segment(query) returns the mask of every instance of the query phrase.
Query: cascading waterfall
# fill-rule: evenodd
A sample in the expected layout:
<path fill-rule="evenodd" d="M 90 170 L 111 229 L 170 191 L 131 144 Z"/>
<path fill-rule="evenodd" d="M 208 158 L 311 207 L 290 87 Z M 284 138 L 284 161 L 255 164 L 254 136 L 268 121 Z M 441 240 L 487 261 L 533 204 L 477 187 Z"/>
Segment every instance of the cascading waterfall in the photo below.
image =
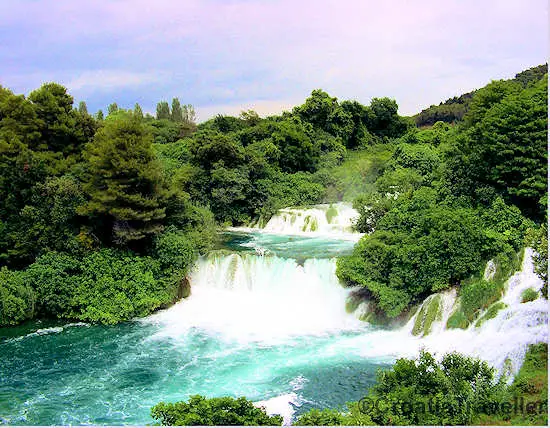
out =
<path fill-rule="evenodd" d="M 363 348 L 362 354 L 369 357 L 387 354 L 412 357 L 418 353 L 419 349 L 424 348 L 439 356 L 455 351 L 486 360 L 501 374 L 509 375 L 508 380 L 512 381 L 512 375 L 516 374 L 520 368 L 529 345 L 542 342 L 548 342 L 548 301 L 540 296 L 534 301 L 521 303 L 521 295 L 524 290 L 531 288 L 540 291 L 543 284 L 541 279 L 535 274 L 532 257 L 533 249 L 526 249 L 520 271 L 515 273 L 505 284 L 505 293 L 501 300 L 506 306 L 498 312 L 494 318 L 477 322 L 484 318 L 485 312 L 481 313 L 467 329 L 447 329 L 446 323 L 458 303 L 456 290 L 452 289 L 429 296 L 405 326 L 399 330 L 383 334 L 376 332 L 378 346 L 386 350 L 381 352 L 368 346 L 372 341 L 360 338 L 356 345 Z M 429 327 L 425 328 L 426 317 L 431 305 L 438 306 L 430 308 L 437 314 Z"/>
<path fill-rule="evenodd" d="M 361 398 L 371 386 L 377 369 L 389 367 L 398 357 L 415 358 L 422 347 L 439 356 L 454 351 L 484 359 L 502 373 L 515 374 L 520 367 L 529 344 L 548 341 L 548 306 L 544 298 L 521 304 L 521 293 L 529 287 L 539 291 L 543 282 L 533 273 L 532 250 L 526 251 L 521 271 L 514 274 L 507 283 L 501 302 L 507 306 L 482 323 L 475 320 L 467 330 L 447 329 L 446 324 L 458 301 L 456 290 L 452 289 L 428 297 L 406 325 L 392 329 L 377 327 L 357 319 L 370 305 L 360 304 L 352 314 L 345 311 L 350 293 L 359 294 L 357 290 L 342 288 L 335 274 L 335 257 L 350 250 L 351 242 L 314 236 L 321 232 L 305 232 L 308 236 L 286 236 L 256 231 L 248 239 L 240 239 L 243 249 L 237 245 L 201 258 L 190 274 L 191 295 L 170 308 L 143 319 L 110 327 L 81 324 L 54 325 L 38 323 L 34 330 L 25 329 L 15 337 L 0 341 L 0 372 L 9 374 L 3 378 L 2 392 L 11 399 L 0 401 L 0 422 L 15 424 L 132 424 L 141 425 L 150 423 L 150 407 L 160 401 L 171 402 L 187 399 L 191 395 L 246 397 L 265 406 L 270 413 L 282 414 L 287 425 L 294 415 L 315 407 L 337 407 Z M 264 248 L 263 257 L 251 248 Z M 488 277 L 496 270 L 488 267 Z"/>
<path fill-rule="evenodd" d="M 493 318 L 476 327 L 476 321 L 466 330 L 446 328 L 446 324 L 457 303 L 457 291 L 452 289 L 430 296 L 405 326 L 392 330 L 375 328 L 357 319 L 361 306 L 352 314 L 345 312 L 345 302 L 351 290 L 342 288 L 335 275 L 335 259 L 307 259 L 302 266 L 291 259 L 243 254 L 220 255 L 215 253 L 200 260 L 190 278 L 192 289 L 192 295 L 168 310 L 147 319 L 163 326 L 158 335 L 175 339 L 184 337 L 189 329 L 197 328 L 227 340 L 248 346 L 252 343 L 260 343 L 266 346 L 290 345 L 294 341 L 307 342 L 309 337 L 328 336 L 329 342 L 309 356 L 314 361 L 335 356 L 364 359 L 368 361 L 390 361 L 400 357 L 415 357 L 422 347 L 440 357 L 445 353 L 456 351 L 486 360 L 500 372 L 511 376 L 519 370 L 529 344 L 548 341 L 548 315 L 547 300 L 540 298 L 531 302 L 521 303 L 521 292 L 527 288 L 541 289 L 542 282 L 533 271 L 532 250 L 527 249 L 521 270 L 509 279 L 502 301 L 509 305 Z M 288 421 L 294 410 L 292 404 L 299 403 L 296 392 L 292 390 L 262 402 L 271 413 L 284 412 Z M 435 304 L 437 314 L 427 328 L 418 318 L 428 316 L 421 308 Z M 416 323 L 420 325 L 419 332 L 413 332 Z"/>
<path fill-rule="evenodd" d="M 280 210 L 264 225 L 261 220 L 251 225 L 252 229 L 260 229 L 264 232 L 288 235 L 314 234 L 328 236 L 338 236 L 339 239 L 358 239 L 361 235 L 353 232 L 352 225 L 359 216 L 358 212 L 354 209 L 350 203 L 341 202 L 332 204 L 321 204 L 305 208 L 285 208 Z"/>
<path fill-rule="evenodd" d="M 169 309 L 148 318 L 166 326 L 160 333 L 180 337 L 190 328 L 196 327 L 221 335 L 227 340 L 273 342 L 295 337 L 311 335 L 323 335 L 361 328 L 361 323 L 352 315 L 345 312 L 347 291 L 340 286 L 335 276 L 335 259 L 307 259 L 302 266 L 292 259 L 244 254 L 221 255 L 215 253 L 201 259 L 190 276 L 192 287 L 191 296 Z"/>

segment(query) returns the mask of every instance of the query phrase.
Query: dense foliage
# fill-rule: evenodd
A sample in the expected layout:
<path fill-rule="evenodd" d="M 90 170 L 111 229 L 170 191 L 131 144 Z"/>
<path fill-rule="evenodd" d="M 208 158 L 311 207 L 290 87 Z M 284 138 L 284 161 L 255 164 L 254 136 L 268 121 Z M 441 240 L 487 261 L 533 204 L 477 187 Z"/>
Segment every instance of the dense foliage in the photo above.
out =
<path fill-rule="evenodd" d="M 484 362 L 455 353 L 447 354 L 439 362 L 424 350 L 416 360 L 399 359 L 391 369 L 379 372 L 375 384 L 361 401 L 348 403 L 347 409 L 314 409 L 298 417 L 293 425 L 506 425 L 510 424 L 529 425 L 547 425 L 547 344 L 531 345 L 523 366 L 511 385 L 507 387 L 503 379 L 495 380 L 494 371 Z M 522 410 L 517 404 L 525 399 Z"/>
<path fill-rule="evenodd" d="M 190 398 L 188 402 L 165 403 L 161 402 L 152 408 L 151 413 L 152 417 L 156 420 L 159 425 L 178 426 L 232 426 L 236 425 L 253 426 L 280 426 L 284 420 L 279 416 L 270 416 L 266 414 L 265 409 L 256 407 L 252 402 L 247 400 L 243 397 L 235 399 L 230 397 L 213 398 L 209 399 L 199 395 L 195 395 Z"/>
<path fill-rule="evenodd" d="M 476 91 L 472 91 L 446 100 L 438 105 L 433 105 L 414 116 L 414 120 L 417 126 L 422 127 L 431 126 L 440 121 L 453 124 L 461 121 L 469 109 L 469 105 Z M 517 82 L 524 87 L 526 87 L 533 83 L 538 81 L 548 72 L 548 68 L 547 64 L 543 64 L 518 73 L 513 80 Z"/>
<path fill-rule="evenodd" d="M 513 260 L 527 240 L 541 252 L 536 262 L 538 273 L 546 280 L 544 255 L 547 251 L 545 227 L 536 226 L 547 220 L 547 79 L 545 75 L 537 81 L 530 81 L 524 85 L 515 80 L 493 82 L 473 95 L 463 121 L 451 128 L 440 122 L 430 129 L 409 131 L 394 143 L 393 153 L 371 188 L 356 199 L 354 205 L 361 215 L 355 226 L 359 231 L 368 233 L 356 246 L 352 255 L 338 259 L 337 274 L 348 285 L 364 287 L 379 309 L 390 317 L 395 317 L 428 295 L 479 275 L 489 259 Z M 470 322 L 475 312 L 491 305 L 503 284 L 479 281 L 464 288 L 464 311 L 457 313 L 453 322 L 460 326 Z M 475 296 L 481 294 L 474 298 L 485 303 L 468 307 L 468 296 Z"/>

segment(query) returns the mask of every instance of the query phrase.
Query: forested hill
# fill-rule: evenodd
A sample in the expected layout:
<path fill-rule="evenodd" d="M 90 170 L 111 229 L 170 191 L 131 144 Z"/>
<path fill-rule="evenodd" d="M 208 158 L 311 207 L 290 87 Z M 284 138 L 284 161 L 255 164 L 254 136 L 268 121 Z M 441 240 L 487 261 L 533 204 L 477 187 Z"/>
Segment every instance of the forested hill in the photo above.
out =
<path fill-rule="evenodd" d="M 476 90 L 461 95 L 453 97 L 442 102 L 438 105 L 433 105 L 428 108 L 424 109 L 413 117 L 415 124 L 419 127 L 424 127 L 432 125 L 439 121 L 447 123 L 455 123 L 462 120 L 469 107 L 472 98 Z M 543 64 L 528 69 L 516 74 L 514 78 L 509 80 L 520 83 L 524 88 L 536 82 L 548 72 L 548 64 Z"/>

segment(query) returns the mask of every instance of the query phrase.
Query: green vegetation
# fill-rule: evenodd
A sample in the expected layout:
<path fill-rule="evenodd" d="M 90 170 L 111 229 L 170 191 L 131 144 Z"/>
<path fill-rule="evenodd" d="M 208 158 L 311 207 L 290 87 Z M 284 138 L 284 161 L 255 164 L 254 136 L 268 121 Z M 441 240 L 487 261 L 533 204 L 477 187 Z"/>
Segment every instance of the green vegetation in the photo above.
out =
<path fill-rule="evenodd" d="M 529 347 L 522 366 L 511 385 L 506 390 L 501 402 L 510 403 L 509 407 L 497 414 L 480 414 L 475 417 L 472 424 L 483 425 L 517 425 L 521 426 L 532 425 L 548 426 L 548 343 L 539 343 Z M 518 407 L 522 405 L 524 411 L 514 412 L 514 406 Z"/>
<path fill-rule="evenodd" d="M 441 295 L 437 294 L 427 302 L 423 304 L 419 312 L 412 330 L 413 335 L 419 335 L 422 333 L 423 336 L 427 335 L 430 333 L 432 325 L 434 321 L 440 321 L 442 317 L 442 299 Z"/>
<path fill-rule="evenodd" d="M 493 304 L 492 304 L 483 315 L 483 316 L 479 318 L 475 324 L 476 328 L 481 326 L 485 321 L 495 318 L 499 311 L 506 308 L 507 306 L 505 303 L 501 302 L 497 302 Z"/>
<path fill-rule="evenodd" d="M 414 116 L 414 121 L 418 127 L 424 127 L 433 125 L 439 121 L 445 122 L 451 124 L 455 124 L 462 120 L 465 114 L 468 112 L 470 103 L 477 91 L 472 91 L 449 99 L 441 103 L 437 106 L 433 105 Z M 513 80 L 522 86 L 526 87 L 540 80 L 548 72 L 548 68 L 547 64 L 543 64 L 518 73 Z"/>
<path fill-rule="evenodd" d="M 503 377 L 496 382 L 494 371 L 484 362 L 455 353 L 445 355 L 440 362 L 424 350 L 416 360 L 399 359 L 390 370 L 379 371 L 375 384 L 361 401 L 348 403 L 346 409 L 313 409 L 297 418 L 294 425 L 515 425 L 547 425 L 548 416 L 547 411 L 548 389 L 547 364 L 548 360 L 547 343 L 530 346 L 523 365 L 510 386 L 506 386 Z"/>
<path fill-rule="evenodd" d="M 547 265 L 546 229 L 547 119 L 547 76 L 532 72 L 524 80 L 496 81 L 475 92 L 468 101 L 468 112 L 453 128 L 439 122 L 429 129 L 410 129 L 391 144 L 391 154 L 363 194 L 355 199 L 354 206 L 361 214 L 356 224 L 357 230 L 368 234 L 359 241 L 352 255 L 338 259 L 337 275 L 346 285 L 363 287 L 380 310 L 394 318 L 432 293 L 454 286 L 460 287 L 461 306 L 449 319 L 448 325 L 466 327 L 483 310 L 488 308 L 500 295 L 504 281 L 519 265 L 518 254 L 525 245 L 534 245 L 540 253 L 535 260 L 538 273 L 545 280 Z M 494 259 L 498 270 L 490 282 L 478 280 L 486 261 Z"/>
<path fill-rule="evenodd" d="M 179 426 L 195 426 L 199 425 L 206 426 L 231 426 L 235 425 L 256 426 L 280 426 L 284 420 L 279 416 L 270 416 L 266 414 L 265 409 L 255 407 L 252 402 L 247 400 L 243 397 L 236 399 L 229 397 L 214 398 L 208 399 L 199 395 L 195 395 L 190 398 L 188 402 L 166 403 L 162 402 L 154 406 L 151 411 L 152 417 L 156 420 L 158 425 Z"/>
<path fill-rule="evenodd" d="M 524 303 L 536 300 L 539 296 L 539 293 L 535 290 L 531 288 L 527 288 L 529 289 L 524 290 L 521 295 L 521 302 Z"/>

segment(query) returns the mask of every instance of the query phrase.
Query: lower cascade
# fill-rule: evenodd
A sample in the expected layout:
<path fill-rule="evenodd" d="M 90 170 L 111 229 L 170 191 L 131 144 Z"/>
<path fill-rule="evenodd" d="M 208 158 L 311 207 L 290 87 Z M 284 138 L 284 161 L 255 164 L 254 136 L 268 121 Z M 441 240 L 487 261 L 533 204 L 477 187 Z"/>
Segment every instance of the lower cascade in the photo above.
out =
<path fill-rule="evenodd" d="M 267 409 L 269 413 L 283 415 L 285 424 L 290 424 L 295 416 L 313 407 L 324 408 L 342 406 L 347 402 L 360 400 L 373 383 L 377 370 L 390 367 L 397 357 L 416 357 L 422 347 L 438 356 L 455 351 L 483 359 L 510 378 L 519 370 L 529 344 L 548 341 L 548 303 L 542 297 L 522 304 L 522 292 L 529 288 L 540 290 L 542 283 L 533 271 L 532 250 L 526 250 L 522 268 L 507 281 L 501 302 L 505 304 L 492 319 L 482 312 L 467 329 L 447 329 L 447 322 L 459 300 L 457 291 L 452 289 L 429 296 L 405 324 L 391 329 L 359 320 L 368 305 L 346 306 L 350 294 L 357 294 L 357 289 L 342 288 L 335 274 L 336 258 L 316 258 L 312 249 L 301 238 L 294 240 L 293 254 L 303 253 L 299 258 L 286 258 L 267 250 L 263 256 L 251 251 L 219 251 L 200 258 L 189 276 L 192 294 L 171 307 L 145 318 L 111 327 L 77 323 L 51 326 L 39 323 L 33 331 L 26 330 L 2 342 L 2 373 L 11 373 L 3 379 L 2 392 L 15 399 L 0 401 L 0 422 L 25 426 L 39 422 L 58 425 L 103 424 L 114 422 L 139 425 L 150 422 L 150 408 L 160 401 L 173 402 L 187 399 L 190 395 L 246 397 Z M 272 240 L 269 248 L 278 248 Z"/>

